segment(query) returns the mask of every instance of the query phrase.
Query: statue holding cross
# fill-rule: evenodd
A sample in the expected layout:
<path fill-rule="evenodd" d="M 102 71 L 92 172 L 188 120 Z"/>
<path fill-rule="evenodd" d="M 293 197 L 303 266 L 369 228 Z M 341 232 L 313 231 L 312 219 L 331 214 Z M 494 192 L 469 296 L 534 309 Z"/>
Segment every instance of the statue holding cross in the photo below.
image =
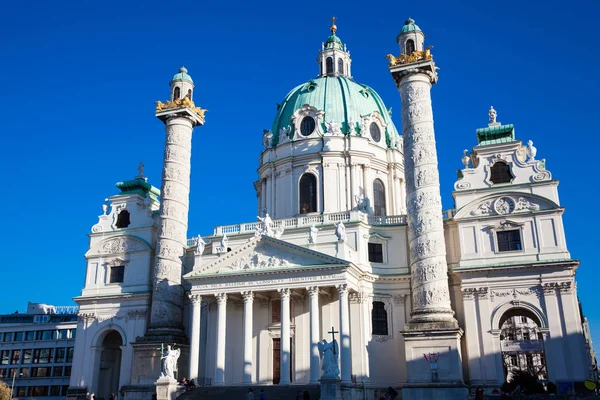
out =
<path fill-rule="evenodd" d="M 334 330 L 332 326 L 332 330 L 328 333 L 332 335 L 332 341 L 328 342 L 324 338 L 321 344 L 320 342 L 318 345 L 320 357 L 322 360 L 322 369 L 324 372 L 322 378 L 328 378 L 339 379 L 340 372 L 338 363 L 339 349 L 337 341 L 335 339 L 335 334 L 340 332 Z"/>

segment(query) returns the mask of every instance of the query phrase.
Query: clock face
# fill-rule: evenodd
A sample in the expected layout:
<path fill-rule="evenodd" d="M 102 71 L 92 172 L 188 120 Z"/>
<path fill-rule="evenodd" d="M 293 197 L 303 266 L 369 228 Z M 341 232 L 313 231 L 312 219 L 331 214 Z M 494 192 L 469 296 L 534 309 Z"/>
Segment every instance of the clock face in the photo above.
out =
<path fill-rule="evenodd" d="M 494 204 L 494 209 L 497 213 L 502 215 L 507 214 L 509 214 L 513 212 L 515 208 L 515 202 L 510 198 L 506 197 L 502 197 L 498 199 L 497 199 Z"/>

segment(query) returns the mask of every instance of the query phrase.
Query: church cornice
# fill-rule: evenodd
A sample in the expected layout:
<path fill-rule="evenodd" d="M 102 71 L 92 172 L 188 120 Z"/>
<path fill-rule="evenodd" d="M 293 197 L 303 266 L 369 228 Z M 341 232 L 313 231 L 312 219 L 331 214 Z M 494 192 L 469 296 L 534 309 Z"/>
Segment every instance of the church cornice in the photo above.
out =
<path fill-rule="evenodd" d="M 97 303 L 102 303 L 127 300 L 149 300 L 151 297 L 151 292 L 141 292 L 139 293 L 130 293 L 114 294 L 106 295 L 86 296 L 82 296 L 74 297 L 73 299 L 77 304 L 82 305 L 87 305 Z"/>
<path fill-rule="evenodd" d="M 459 275 L 466 274 L 477 274 L 501 271 L 533 270 L 538 269 L 546 269 L 548 268 L 559 271 L 564 270 L 571 270 L 575 271 L 578 267 L 581 261 L 572 259 L 566 259 L 564 260 L 555 260 L 541 261 L 526 263 L 521 262 L 492 264 L 481 266 L 457 267 L 452 268 L 450 273 Z"/>

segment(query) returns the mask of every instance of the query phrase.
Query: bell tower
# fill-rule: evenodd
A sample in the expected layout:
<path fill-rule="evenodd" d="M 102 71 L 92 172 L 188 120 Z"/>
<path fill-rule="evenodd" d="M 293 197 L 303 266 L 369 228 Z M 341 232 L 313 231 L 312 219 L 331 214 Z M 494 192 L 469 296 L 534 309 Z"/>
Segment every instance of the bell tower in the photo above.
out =
<path fill-rule="evenodd" d="M 403 390 L 403 397 L 407 399 L 426 398 L 466 398 L 467 394 L 462 375 L 460 340 L 463 334 L 454 316 L 450 301 L 438 166 L 430 91 L 438 79 L 435 65 L 429 48 L 423 49 L 425 35 L 410 17 L 405 22 L 397 39 L 400 49 L 400 57 L 388 55 L 390 71 L 400 93 L 402 108 L 402 134 L 404 142 L 404 158 L 406 182 L 408 219 L 409 259 L 411 268 L 412 308 L 411 319 L 402 332 L 405 340 L 407 369 L 407 385 Z"/>

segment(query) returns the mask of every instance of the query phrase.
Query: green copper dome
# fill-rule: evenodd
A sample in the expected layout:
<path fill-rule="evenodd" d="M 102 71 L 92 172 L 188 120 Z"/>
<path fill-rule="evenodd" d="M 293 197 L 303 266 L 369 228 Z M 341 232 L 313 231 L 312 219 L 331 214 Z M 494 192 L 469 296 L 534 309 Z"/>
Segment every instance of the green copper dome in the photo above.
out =
<path fill-rule="evenodd" d="M 402 28 L 400 32 L 400 34 L 411 32 L 415 32 L 416 31 L 421 32 L 421 29 L 416 25 L 414 20 L 412 18 L 408 18 L 405 22 L 405 24 Z"/>
<path fill-rule="evenodd" d="M 190 75 L 187 72 L 189 71 L 184 67 L 179 68 L 179 73 L 175 74 L 172 79 L 172 83 L 174 81 L 185 81 L 189 82 L 193 84 L 193 81 Z"/>
<path fill-rule="evenodd" d="M 327 49 L 332 48 L 339 49 L 341 50 L 343 48 L 341 40 L 334 34 L 336 33 L 332 33 L 328 38 L 326 42 L 325 46 Z"/>
<path fill-rule="evenodd" d="M 280 106 L 273 122 L 272 131 L 276 141 L 278 137 L 277 133 L 283 128 L 291 127 L 292 133 L 296 138 L 291 117 L 299 109 L 307 104 L 325 112 L 324 117 L 324 122 L 340 122 L 342 132 L 346 135 L 369 135 L 359 131 L 358 127 L 363 117 L 371 114 L 376 111 L 380 113 L 387 125 L 386 130 L 386 143 L 390 145 L 390 139 L 397 139 L 398 132 L 380 96 L 370 87 L 360 84 L 345 76 L 326 76 L 311 80 L 291 90 Z M 348 121 L 359 122 L 350 133 Z M 322 126 L 324 132 L 326 127 Z"/>

